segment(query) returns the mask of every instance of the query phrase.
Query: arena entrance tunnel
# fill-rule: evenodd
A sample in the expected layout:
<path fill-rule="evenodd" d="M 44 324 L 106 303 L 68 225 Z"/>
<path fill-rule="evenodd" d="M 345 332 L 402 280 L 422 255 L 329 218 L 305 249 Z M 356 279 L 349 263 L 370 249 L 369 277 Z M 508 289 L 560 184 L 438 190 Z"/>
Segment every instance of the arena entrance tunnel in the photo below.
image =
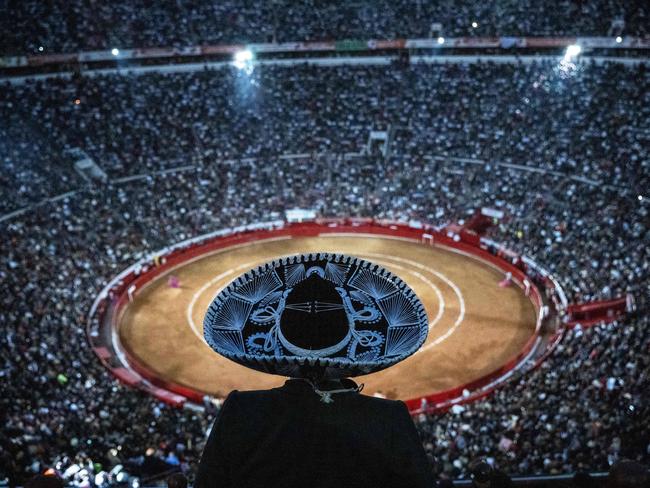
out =
<path fill-rule="evenodd" d="M 202 318 L 213 297 L 234 278 L 260 264 L 285 255 L 323 251 L 353 255 L 382 265 L 402 278 L 420 296 L 429 317 L 429 336 L 419 352 L 393 368 L 357 379 L 365 385 L 364 393 L 404 400 L 412 413 L 446 408 L 484 396 L 513 375 L 538 365 L 546 350 L 559 340 L 560 334 L 541 334 L 548 308 L 539 287 L 563 297 L 558 284 L 531 260 L 515 255 L 488 240 L 455 234 L 452 230 L 415 223 L 409 224 L 369 219 L 318 219 L 299 223 L 277 221 L 224 230 L 185 241 L 145 257 L 115 277 L 94 301 L 88 325 L 88 338 L 99 359 L 122 383 L 145 390 L 171 405 L 199 406 L 208 398 L 223 398 L 233 389 L 262 389 L 282 385 L 284 378 L 248 370 L 214 353 L 202 339 Z"/>

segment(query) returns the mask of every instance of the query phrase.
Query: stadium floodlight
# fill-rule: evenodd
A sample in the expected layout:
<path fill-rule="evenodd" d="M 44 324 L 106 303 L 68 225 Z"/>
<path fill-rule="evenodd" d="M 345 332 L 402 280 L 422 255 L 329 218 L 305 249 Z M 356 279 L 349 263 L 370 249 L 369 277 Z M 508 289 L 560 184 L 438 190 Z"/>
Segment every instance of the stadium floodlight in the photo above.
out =
<path fill-rule="evenodd" d="M 570 60 L 580 54 L 582 49 L 580 45 L 574 44 L 573 45 L 569 45 L 566 49 L 565 54 L 565 58 L 566 60 Z"/>
<path fill-rule="evenodd" d="M 617 36 L 615 39 L 616 43 L 622 43 L 623 38 L 621 36 Z"/>
<path fill-rule="evenodd" d="M 472 28 L 477 28 L 478 26 L 478 22 L 474 21 L 471 24 Z"/>
<path fill-rule="evenodd" d="M 238 51 L 234 54 L 233 63 L 236 67 L 240 69 L 244 69 L 248 64 L 252 62 L 254 57 L 253 52 L 247 49 L 245 50 Z"/>
<path fill-rule="evenodd" d="M 119 49 L 115 48 L 114 47 L 111 51 L 111 54 L 114 56 L 118 56 L 120 52 Z"/>
<path fill-rule="evenodd" d="M 441 36 L 440 38 L 439 36 L 437 40 L 438 44 L 444 44 L 445 40 L 445 38 Z"/>

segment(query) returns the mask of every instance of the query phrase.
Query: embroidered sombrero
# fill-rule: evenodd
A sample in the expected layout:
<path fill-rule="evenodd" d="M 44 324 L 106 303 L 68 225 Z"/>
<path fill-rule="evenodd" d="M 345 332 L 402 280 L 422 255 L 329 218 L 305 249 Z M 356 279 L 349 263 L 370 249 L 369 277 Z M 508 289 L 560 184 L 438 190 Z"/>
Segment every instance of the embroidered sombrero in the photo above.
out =
<path fill-rule="evenodd" d="M 423 306 L 413 291 L 399 278 L 380 266 L 358 258 L 338 254 L 316 253 L 287 257 L 270 262 L 246 273 L 229 284 L 210 304 L 204 320 L 204 336 L 207 343 L 218 353 L 240 364 L 264 372 L 293 377 L 341 378 L 371 373 L 388 367 L 412 355 L 423 344 L 428 332 L 428 320 Z"/>

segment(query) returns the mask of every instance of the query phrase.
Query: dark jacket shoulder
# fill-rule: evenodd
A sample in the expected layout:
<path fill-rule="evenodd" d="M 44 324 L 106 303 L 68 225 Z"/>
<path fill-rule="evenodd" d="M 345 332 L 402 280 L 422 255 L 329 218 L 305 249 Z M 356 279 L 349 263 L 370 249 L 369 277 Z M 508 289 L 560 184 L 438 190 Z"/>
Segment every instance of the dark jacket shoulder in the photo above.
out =
<path fill-rule="evenodd" d="M 354 390 L 331 395 L 329 403 L 308 384 L 293 380 L 279 388 L 259 391 L 232 392 L 224 403 L 206 445 L 197 477 L 196 487 L 213 486 L 207 480 L 219 478 L 222 486 L 278 486 L 345 487 L 428 486 L 432 483 L 429 467 L 419 438 L 406 406 L 401 402 L 361 395 Z"/>

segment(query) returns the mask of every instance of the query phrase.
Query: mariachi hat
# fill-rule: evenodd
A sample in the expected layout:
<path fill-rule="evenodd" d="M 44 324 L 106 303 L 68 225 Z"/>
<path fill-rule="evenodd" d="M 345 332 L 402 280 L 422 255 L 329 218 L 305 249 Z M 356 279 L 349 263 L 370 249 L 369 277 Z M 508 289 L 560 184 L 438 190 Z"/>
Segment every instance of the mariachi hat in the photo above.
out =
<path fill-rule="evenodd" d="M 425 340 L 428 332 L 428 320 L 423 306 L 413 291 L 399 278 L 380 266 L 361 259 L 339 254 L 315 253 L 278 259 L 245 273 L 227 286 L 210 304 L 204 320 L 204 337 L 209 346 L 222 355 L 240 364 L 261 371 L 284 376 L 333 379 L 366 374 L 384 369 L 408 357 L 418 350 Z"/>

